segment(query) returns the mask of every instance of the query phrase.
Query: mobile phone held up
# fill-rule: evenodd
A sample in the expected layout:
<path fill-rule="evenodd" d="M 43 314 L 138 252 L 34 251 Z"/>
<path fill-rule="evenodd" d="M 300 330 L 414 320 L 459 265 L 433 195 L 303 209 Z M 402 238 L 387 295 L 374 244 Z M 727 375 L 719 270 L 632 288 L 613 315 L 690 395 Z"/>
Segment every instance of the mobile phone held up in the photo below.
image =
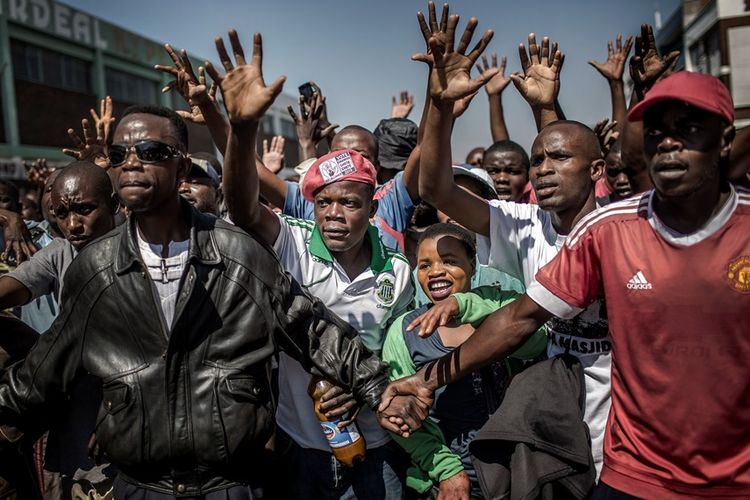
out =
<path fill-rule="evenodd" d="M 315 90 L 311 82 L 306 82 L 298 87 L 299 93 L 304 97 L 306 101 L 311 101 Z"/>

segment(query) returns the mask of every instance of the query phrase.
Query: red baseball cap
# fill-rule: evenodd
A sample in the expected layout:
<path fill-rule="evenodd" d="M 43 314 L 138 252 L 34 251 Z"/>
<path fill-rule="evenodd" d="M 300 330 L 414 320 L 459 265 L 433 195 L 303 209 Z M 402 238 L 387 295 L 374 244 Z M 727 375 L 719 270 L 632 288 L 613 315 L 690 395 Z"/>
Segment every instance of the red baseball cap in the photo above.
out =
<path fill-rule="evenodd" d="M 317 159 L 311 166 L 304 177 L 301 187 L 302 196 L 308 201 L 312 201 L 314 193 L 320 188 L 331 183 L 345 181 L 357 182 L 376 186 L 377 173 L 372 163 L 356 151 L 347 149 L 329 153 Z"/>
<path fill-rule="evenodd" d="M 648 108 L 657 103 L 669 100 L 680 101 L 721 116 L 729 124 L 734 122 L 734 108 L 732 98 L 726 86 L 717 78 L 707 74 L 684 71 L 679 71 L 656 83 L 646 95 L 643 101 L 639 103 L 631 109 L 628 115 L 628 121 L 640 121 Z"/>

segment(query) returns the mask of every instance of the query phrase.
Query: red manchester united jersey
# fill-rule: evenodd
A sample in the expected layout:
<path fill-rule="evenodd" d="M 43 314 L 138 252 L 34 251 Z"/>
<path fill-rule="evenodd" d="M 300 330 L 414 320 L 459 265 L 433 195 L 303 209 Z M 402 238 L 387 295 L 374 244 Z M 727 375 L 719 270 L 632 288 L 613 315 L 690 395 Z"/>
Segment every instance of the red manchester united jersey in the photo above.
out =
<path fill-rule="evenodd" d="M 615 204 L 588 215 L 577 225 L 556 257 L 539 271 L 527 293 L 537 303 L 559 317 L 571 317 L 604 294 L 612 342 L 612 406 L 605 436 L 603 481 L 614 488 L 639 497 L 656 498 L 710 496 L 750 497 L 750 191 L 736 188 L 722 208 L 700 231 L 681 235 L 662 223 L 653 211 L 653 192 Z"/>

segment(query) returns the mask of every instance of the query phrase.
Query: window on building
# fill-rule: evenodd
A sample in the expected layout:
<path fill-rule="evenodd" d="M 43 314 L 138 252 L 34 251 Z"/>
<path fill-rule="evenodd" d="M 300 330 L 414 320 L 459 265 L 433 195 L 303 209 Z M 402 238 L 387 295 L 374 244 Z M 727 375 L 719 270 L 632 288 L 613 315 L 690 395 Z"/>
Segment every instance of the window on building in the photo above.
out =
<path fill-rule="evenodd" d="M 720 74 L 721 64 L 720 40 L 718 27 L 713 29 L 690 47 L 690 56 L 694 71 L 711 74 L 717 76 Z"/>
<path fill-rule="evenodd" d="M 16 40 L 11 40 L 11 49 L 14 77 L 19 80 L 37 83 L 44 85 L 87 94 L 92 92 L 92 84 L 91 77 L 92 71 L 90 62 L 58 52 Z"/>
<path fill-rule="evenodd" d="M 39 46 L 11 39 L 11 55 L 15 88 L 15 104 L 18 115 L 18 128 L 21 144 L 54 147 L 70 147 L 71 143 L 66 131 L 84 116 L 87 110 L 97 106 L 92 84 L 92 65 L 87 61 Z"/>
<path fill-rule="evenodd" d="M 105 82 L 107 94 L 110 95 L 115 102 L 137 104 L 158 104 L 159 100 L 158 83 L 154 80 L 141 77 L 130 73 L 107 67 L 105 70 Z"/>

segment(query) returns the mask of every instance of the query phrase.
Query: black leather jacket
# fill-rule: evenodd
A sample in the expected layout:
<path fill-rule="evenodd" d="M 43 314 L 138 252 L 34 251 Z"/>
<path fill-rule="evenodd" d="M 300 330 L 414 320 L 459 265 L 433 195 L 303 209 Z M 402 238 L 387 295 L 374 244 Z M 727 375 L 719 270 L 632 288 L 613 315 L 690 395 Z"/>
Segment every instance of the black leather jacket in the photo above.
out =
<path fill-rule="evenodd" d="M 269 360 L 279 347 L 312 371 L 336 381 L 370 407 L 376 407 L 387 380 L 383 363 L 363 346 L 353 329 L 307 293 L 283 272 L 273 252 L 241 229 L 190 208 L 191 229 L 188 261 L 171 329 L 164 326 L 152 285 L 134 240 L 134 218 L 83 249 L 67 271 L 60 314 L 48 333 L 43 334 L 24 362 L 11 367 L 0 385 L 0 423 L 30 430 L 43 426 L 54 416 L 55 405 L 78 378 L 89 372 L 102 381 L 103 389 L 96 430 L 97 438 L 108 459 L 120 469 L 124 479 L 154 490 L 178 496 L 196 495 L 248 481 L 275 424 L 268 374 Z"/>

